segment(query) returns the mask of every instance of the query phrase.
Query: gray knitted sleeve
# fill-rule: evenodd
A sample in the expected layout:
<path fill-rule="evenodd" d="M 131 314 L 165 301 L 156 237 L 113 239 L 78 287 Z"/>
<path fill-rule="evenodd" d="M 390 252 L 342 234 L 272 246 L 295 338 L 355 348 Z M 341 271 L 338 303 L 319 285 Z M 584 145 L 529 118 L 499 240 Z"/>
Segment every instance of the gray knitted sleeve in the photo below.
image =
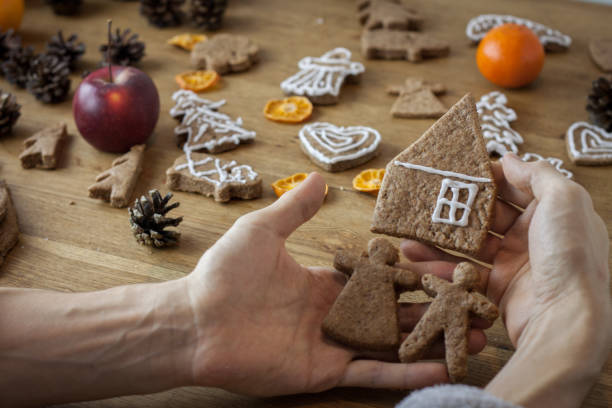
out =
<path fill-rule="evenodd" d="M 500 399 L 485 392 L 480 388 L 464 385 L 439 385 L 413 392 L 396 406 L 396 408 L 496 408 L 520 408 L 520 407 Z"/>

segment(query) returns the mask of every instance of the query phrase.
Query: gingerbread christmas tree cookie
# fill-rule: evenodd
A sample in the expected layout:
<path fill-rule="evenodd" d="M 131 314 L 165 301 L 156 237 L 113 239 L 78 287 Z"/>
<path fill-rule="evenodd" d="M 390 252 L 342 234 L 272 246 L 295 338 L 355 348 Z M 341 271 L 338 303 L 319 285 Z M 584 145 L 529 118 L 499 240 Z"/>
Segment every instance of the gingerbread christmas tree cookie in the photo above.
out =
<path fill-rule="evenodd" d="M 458 102 L 424 134 L 408 148 L 391 160 L 387 167 L 375 209 L 372 227 L 372 232 L 413 239 L 470 254 L 477 253 L 486 237 L 493 214 L 496 189 L 490 163 L 481 132 L 474 100 L 471 94 L 467 94 Z"/>
<path fill-rule="evenodd" d="M 136 145 L 131 148 L 129 152 L 114 160 L 111 167 L 96 177 L 96 183 L 89 187 L 89 197 L 101 199 L 104 201 L 110 202 L 111 206 L 118 208 L 126 207 L 129 203 L 132 194 L 139 176 L 142 170 L 142 163 L 144 155 L 145 145 Z"/>
<path fill-rule="evenodd" d="M 234 160 L 229 161 L 199 153 L 187 151 L 186 154 L 177 158 L 172 166 L 166 172 L 167 177 L 166 184 L 172 190 L 200 193 L 205 196 L 212 196 L 217 202 L 226 202 L 233 198 L 248 199 L 259 198 L 262 194 L 262 179 L 249 165 L 240 165 Z"/>
<path fill-rule="evenodd" d="M 212 38 L 196 44 L 191 52 L 191 60 L 194 68 L 199 69 L 213 70 L 222 75 L 227 73 L 244 71 L 250 68 L 257 60 L 258 46 L 245 36 L 230 34 L 218 34 Z"/>
<path fill-rule="evenodd" d="M 19 229 L 16 212 L 7 186 L 5 180 L 0 180 L 0 265 L 2 264 L 7 253 L 14 247 L 18 240 L 19 236 Z"/>
<path fill-rule="evenodd" d="M 484 296 L 472 290 L 479 283 L 480 277 L 473 265 L 467 262 L 463 262 L 456 267 L 453 273 L 453 284 L 432 274 L 425 274 L 421 279 L 424 292 L 434 298 L 428 309 L 402 344 L 399 351 L 400 360 L 405 363 L 414 362 L 421 358 L 424 353 L 443 333 L 444 335 L 446 361 L 450 380 L 455 383 L 465 377 L 467 373 L 468 336 L 470 312 L 485 320 L 494 321 L 498 315 L 498 308 Z"/>
<path fill-rule="evenodd" d="M 517 120 L 517 115 L 515 111 L 507 106 L 507 98 L 502 92 L 494 91 L 482 96 L 476 104 L 481 126 L 487 149 L 490 155 L 494 155 L 503 156 L 506 152 L 518 153 L 518 145 L 523 144 L 523 137 L 511 127 L 510 122 Z"/>
<path fill-rule="evenodd" d="M 411 78 L 406 79 L 404 84 L 399 86 L 392 86 L 387 89 L 388 94 L 398 96 L 391 109 L 392 116 L 402 118 L 438 118 L 446 112 L 446 108 L 436 96 L 446 92 L 446 88 L 443 84 L 430 82 L 420 78 Z"/>
<path fill-rule="evenodd" d="M 343 344 L 362 350 L 395 350 L 400 343 L 400 332 L 397 313 L 399 290 L 415 289 L 418 284 L 418 275 L 412 271 L 392 266 L 399 260 L 397 248 L 384 238 L 374 238 L 368 244 L 368 255 L 360 257 L 343 251 L 337 252 L 333 267 L 351 277 L 336 300 L 322 324 L 322 330 L 331 338 Z"/>
<path fill-rule="evenodd" d="M 32 168 L 37 167 L 45 169 L 55 169 L 57 165 L 63 146 L 68 136 L 65 123 L 58 123 L 36 133 L 24 141 L 24 150 L 19 157 L 23 168 Z"/>

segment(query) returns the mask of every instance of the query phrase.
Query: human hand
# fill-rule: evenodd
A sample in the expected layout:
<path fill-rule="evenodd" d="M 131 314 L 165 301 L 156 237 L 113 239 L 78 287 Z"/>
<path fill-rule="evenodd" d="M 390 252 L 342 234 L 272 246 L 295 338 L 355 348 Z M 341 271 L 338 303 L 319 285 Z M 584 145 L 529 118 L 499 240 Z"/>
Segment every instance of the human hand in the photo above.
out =
<path fill-rule="evenodd" d="M 492 270 L 481 267 L 482 289 L 500 307 L 509 336 L 517 351 L 503 371 L 492 382 L 488 388 L 493 393 L 524 405 L 551 402 L 550 398 L 562 398 L 566 393 L 571 394 L 564 402 L 581 400 L 600 371 L 612 344 L 608 259 L 609 240 L 604 223 L 595 212 L 589 195 L 580 185 L 568 180 L 545 162 L 524 163 L 513 155 L 505 155 L 500 164 L 495 162 L 494 167 L 499 196 L 504 200 L 526 209 L 522 212 L 500 200 L 496 204 L 496 216 L 491 229 L 504 237 L 489 236 L 478 258 L 492 265 Z M 459 258 L 413 241 L 405 241 L 402 245 L 403 254 L 416 263 L 411 264 L 411 269 L 428 270 L 448 279 Z M 529 373 L 522 361 L 529 360 L 566 378 L 562 381 L 549 375 L 538 376 L 537 367 Z M 521 387 L 520 382 L 527 382 L 531 386 Z"/>
<path fill-rule="evenodd" d="M 193 382 L 198 385 L 215 386 L 242 393 L 261 396 L 320 391 L 337 386 L 353 386 L 412 389 L 448 381 L 445 366 L 431 362 L 407 364 L 369 359 L 357 359 L 358 353 L 325 338 L 320 325 L 346 281 L 346 277 L 338 272 L 322 268 L 308 268 L 300 265 L 289 255 L 284 243 L 292 232 L 316 213 L 324 200 L 324 180 L 317 174 L 311 176 L 297 188 L 285 194 L 271 206 L 241 217 L 223 237 L 202 256 L 194 272 L 187 278 L 192 307 L 195 317 L 198 341 L 193 356 Z M 412 330 L 425 306 L 411 305 L 400 308 L 400 324 L 404 332 Z M 473 330 L 470 339 L 470 353 L 477 353 L 483 348 L 486 340 L 481 330 Z M 443 356 L 443 347 L 440 343 L 428 357 L 433 358 Z M 389 355 L 377 354 L 377 358 L 388 359 Z"/>

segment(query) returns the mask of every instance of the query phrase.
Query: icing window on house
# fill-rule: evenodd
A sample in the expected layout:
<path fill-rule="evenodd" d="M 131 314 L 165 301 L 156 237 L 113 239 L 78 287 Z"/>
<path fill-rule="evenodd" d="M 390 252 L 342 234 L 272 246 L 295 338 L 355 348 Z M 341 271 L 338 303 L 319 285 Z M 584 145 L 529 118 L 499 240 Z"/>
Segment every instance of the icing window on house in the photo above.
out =
<path fill-rule="evenodd" d="M 462 182 L 445 178 L 442 182 L 435 209 L 432 215 L 432 222 L 437 223 L 443 223 L 463 227 L 467 226 L 472 206 L 479 189 L 476 184 Z"/>

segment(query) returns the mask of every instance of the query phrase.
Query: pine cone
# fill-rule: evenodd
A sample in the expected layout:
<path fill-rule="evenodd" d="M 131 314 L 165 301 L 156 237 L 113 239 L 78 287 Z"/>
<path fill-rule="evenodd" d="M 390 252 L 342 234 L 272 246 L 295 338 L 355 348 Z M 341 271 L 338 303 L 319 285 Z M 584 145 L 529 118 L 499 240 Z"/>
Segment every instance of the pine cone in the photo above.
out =
<path fill-rule="evenodd" d="M 167 205 L 173 195 L 169 192 L 163 199 L 158 190 L 152 190 L 148 192 L 151 197 L 144 195 L 135 200 L 134 206 L 128 209 L 130 216 L 130 222 L 131 228 L 136 239 L 141 245 L 147 245 L 157 247 L 157 248 L 176 245 L 181 234 L 177 231 L 165 230 L 168 226 L 178 226 L 184 217 L 173 218 L 165 217 L 166 213 L 179 206 L 179 202 Z"/>
<path fill-rule="evenodd" d="M 85 52 L 85 45 L 81 42 L 77 42 L 78 38 L 76 34 L 72 34 L 65 40 L 61 29 L 57 34 L 53 36 L 46 46 L 46 53 L 49 55 L 54 55 L 67 62 L 71 71 L 74 71 L 77 61 Z"/>
<path fill-rule="evenodd" d="M 197 27 L 209 30 L 216 30 L 220 28 L 225 11 L 227 7 L 227 0 L 192 0 L 191 5 L 191 13 L 193 22 Z"/>
<path fill-rule="evenodd" d="M 2 32 L 0 27 L 0 61 L 6 61 L 6 60 L 11 52 L 21 47 L 21 37 L 15 34 L 14 30 L 10 29 L 4 32 Z"/>
<path fill-rule="evenodd" d="M 116 33 L 111 35 L 110 54 L 110 60 L 111 64 L 126 66 L 133 65 L 142 59 L 144 55 L 145 43 L 138 40 L 138 34 L 135 33 L 131 34 L 131 29 L 126 29 L 122 33 L 120 29 L 116 29 Z M 103 57 L 101 64 L 103 66 L 108 65 L 108 59 L 107 54 L 108 48 L 108 44 L 104 44 L 99 47 Z"/>
<path fill-rule="evenodd" d="M 151 24 L 161 28 L 180 25 L 183 18 L 183 13 L 181 8 L 185 1 L 186 0 L 140 0 L 140 12 L 149 22 Z"/>
<path fill-rule="evenodd" d="M 13 94 L 0 90 L 0 136 L 5 136 L 11 133 L 13 125 L 15 124 L 17 120 L 20 116 L 20 111 L 21 105 L 18 104 L 16 98 Z"/>
<path fill-rule="evenodd" d="M 603 128 L 608 132 L 612 131 L 612 77 L 601 77 L 594 81 L 593 80 L 592 90 L 588 97 L 588 102 L 586 108 L 590 115 L 591 121 L 597 125 Z"/>
<path fill-rule="evenodd" d="M 78 13 L 83 2 L 82 0 L 45 0 L 45 2 L 51 6 L 55 14 L 60 15 L 73 15 Z"/>
<path fill-rule="evenodd" d="M 2 63 L 0 67 L 5 78 L 9 82 L 21 88 L 26 88 L 27 78 L 32 62 L 36 56 L 31 46 L 27 47 L 20 47 L 10 52 L 6 60 Z"/>
<path fill-rule="evenodd" d="M 70 89 L 71 81 L 69 77 L 70 71 L 68 63 L 53 55 L 41 54 L 32 61 L 31 68 L 28 74 L 26 86 L 29 92 L 33 94 L 38 100 L 44 103 L 57 103 L 66 99 Z"/>

